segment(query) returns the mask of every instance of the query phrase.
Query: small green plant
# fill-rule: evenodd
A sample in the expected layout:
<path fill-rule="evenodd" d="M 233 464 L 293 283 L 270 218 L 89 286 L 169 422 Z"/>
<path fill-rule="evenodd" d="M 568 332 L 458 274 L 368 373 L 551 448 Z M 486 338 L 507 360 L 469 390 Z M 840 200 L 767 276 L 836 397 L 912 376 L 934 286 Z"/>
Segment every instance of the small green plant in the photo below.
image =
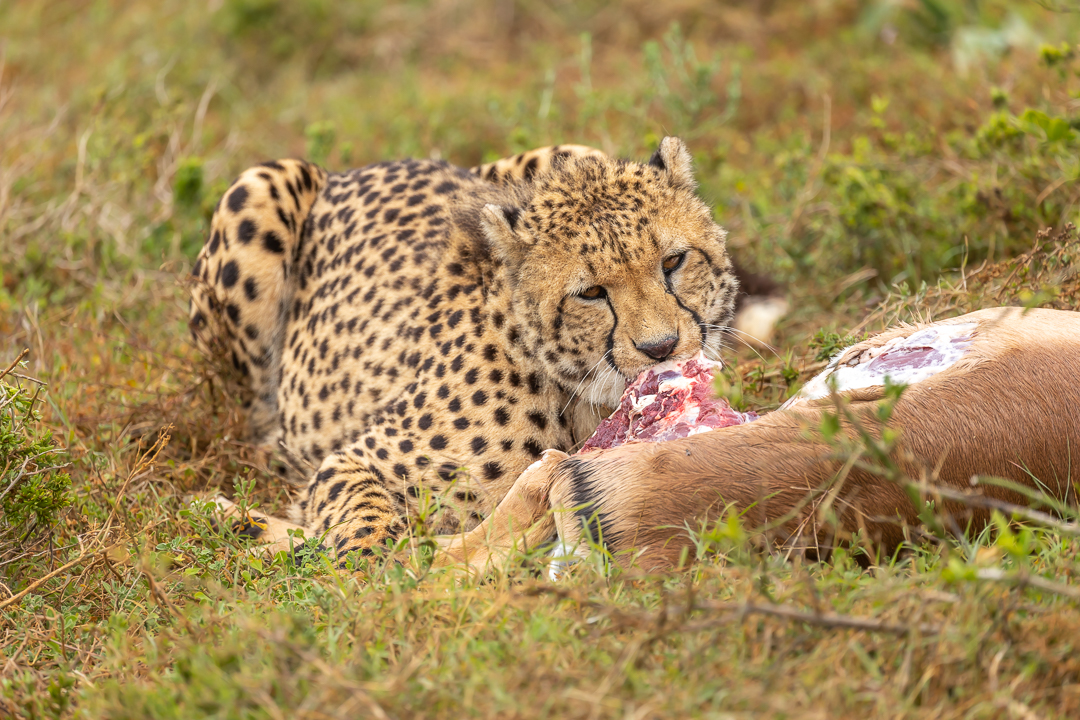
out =
<path fill-rule="evenodd" d="M 810 350 L 816 350 L 815 360 L 820 361 L 829 360 L 840 351 L 867 338 L 867 334 L 853 335 L 843 335 L 832 331 L 819 330 L 811 339 L 809 344 Z"/>
<path fill-rule="evenodd" d="M 203 162 L 201 158 L 195 157 L 189 157 L 181 161 L 174 178 L 174 199 L 177 204 L 186 208 L 198 206 L 202 198 L 203 184 Z"/>
<path fill-rule="evenodd" d="M 309 161 L 322 165 L 326 163 L 334 147 L 336 140 L 336 127 L 333 122 L 325 121 L 310 124 L 305 128 L 306 148 L 306 156 Z"/>
<path fill-rule="evenodd" d="M 1042 45 L 1039 50 L 1041 61 L 1048 67 L 1058 67 L 1069 64 L 1076 56 L 1076 51 L 1068 42 L 1063 42 L 1057 46 L 1046 44 Z"/>
<path fill-rule="evenodd" d="M 723 103 L 715 87 L 718 83 L 722 64 L 718 54 L 705 61 L 699 60 L 693 46 L 686 40 L 678 23 L 674 23 L 663 38 L 667 53 L 667 61 L 658 41 L 648 41 L 643 45 L 644 62 L 654 91 L 671 112 L 678 127 L 695 128 L 702 122 L 707 113 L 710 125 L 720 125 L 732 119 L 737 112 L 742 94 L 740 65 L 732 63 L 730 78 L 727 83 Z"/>
<path fill-rule="evenodd" d="M 39 406 L 43 399 L 44 387 L 35 380 L 23 376 L 15 369 L 21 366 L 17 360 L 5 370 L 0 370 L 0 554 L 5 554 L 16 546 L 25 547 L 33 538 L 47 535 L 58 520 L 63 509 L 69 504 L 68 491 L 71 481 L 66 469 L 70 465 L 65 451 L 57 446 L 50 432 L 41 430 L 38 424 L 41 418 Z"/>

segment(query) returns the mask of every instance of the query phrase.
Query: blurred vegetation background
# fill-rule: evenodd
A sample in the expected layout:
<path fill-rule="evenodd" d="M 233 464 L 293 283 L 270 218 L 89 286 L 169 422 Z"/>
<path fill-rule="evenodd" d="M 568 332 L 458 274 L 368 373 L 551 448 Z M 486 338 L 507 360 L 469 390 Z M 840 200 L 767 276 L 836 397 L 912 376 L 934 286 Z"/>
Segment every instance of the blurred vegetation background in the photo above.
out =
<path fill-rule="evenodd" d="M 303 155 L 335 169 L 396 157 L 441 157 L 465 166 L 557 141 L 593 144 L 610 153 L 644 158 L 664 134 L 681 135 L 694 150 L 705 197 L 713 203 L 739 257 L 810 298 L 876 297 L 896 283 L 932 282 L 945 269 L 1005 257 L 1027 247 L 1035 230 L 1078 220 L 1080 132 L 1076 47 L 1080 16 L 1033 2 L 946 0 L 680 2 L 542 2 L 438 0 L 423 2 L 236 0 L 138 2 L 25 0 L 0 5 L 3 69 L 0 111 L 0 229 L 5 298 L 47 304 L 119 291 L 147 267 L 180 271 L 196 254 L 217 197 L 233 176 L 257 159 Z"/>
<path fill-rule="evenodd" d="M 628 717 L 675 716 L 724 698 L 745 711 L 846 718 L 896 712 L 934 717 L 1077 716 L 1080 699 L 1074 640 L 1080 630 L 1078 603 L 1026 590 L 950 586 L 989 554 L 1026 572 L 1077 577 L 1076 542 L 1001 531 L 970 545 L 944 544 L 870 577 L 842 557 L 827 568 L 764 560 L 721 538 L 732 551 L 688 580 L 621 584 L 599 573 L 581 578 L 573 604 L 526 599 L 498 582 L 489 587 L 442 586 L 452 613 L 403 570 L 371 590 L 328 589 L 282 560 L 263 566 L 182 507 L 185 494 L 226 488 L 279 512 L 289 495 L 255 470 L 254 451 L 241 443 L 242 414 L 187 341 L 184 278 L 202 244 L 217 199 L 241 169 L 268 158 L 303 155 L 334 170 L 397 157 L 438 157 L 466 166 L 551 143 L 583 143 L 626 157 L 646 158 L 665 134 L 684 137 L 694 154 L 702 189 L 741 264 L 780 281 L 793 302 L 769 356 L 738 349 L 728 377 L 745 403 L 773 408 L 849 329 L 875 331 L 888 322 L 956 313 L 993 301 L 1076 308 L 1077 245 L 1065 224 L 1080 223 L 1080 7 L 1076 0 L 582 0 L 0 0 L 0 372 L 29 347 L 25 361 L 0 378 L 0 492 L 11 483 L 0 520 L 0 714 L 66 718 L 83 706 L 95 717 L 273 717 L 279 707 L 299 717 L 335 715 L 351 701 L 367 714 L 452 716 L 464 694 L 478 699 L 474 715 Z M 818 603 L 814 582 L 829 590 L 835 609 L 908 618 L 923 611 L 949 625 L 938 640 L 861 638 L 776 620 L 722 627 L 684 641 L 642 634 L 631 613 L 667 605 L 671 590 Z M 593 627 L 589 609 L 598 597 L 625 614 Z M 536 653 L 541 670 L 519 662 Z"/>

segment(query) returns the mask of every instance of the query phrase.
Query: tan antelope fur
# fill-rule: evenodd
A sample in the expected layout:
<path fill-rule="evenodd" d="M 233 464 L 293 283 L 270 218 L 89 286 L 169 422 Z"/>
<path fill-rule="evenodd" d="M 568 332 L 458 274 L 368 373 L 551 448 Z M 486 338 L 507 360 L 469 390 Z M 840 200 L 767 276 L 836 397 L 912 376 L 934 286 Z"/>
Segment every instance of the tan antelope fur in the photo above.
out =
<path fill-rule="evenodd" d="M 883 552 L 891 552 L 905 537 L 906 528 L 919 524 L 917 510 L 900 485 L 856 466 L 843 475 L 841 461 L 817 431 L 825 412 L 835 412 L 840 396 L 851 414 L 875 435 L 881 430 L 876 414 L 884 395 L 883 386 L 854 387 L 816 400 L 798 400 L 749 424 L 724 428 L 670 442 L 633 444 L 571 457 L 553 450 L 521 476 L 491 516 L 471 532 L 443 540 L 439 565 L 465 564 L 479 572 L 500 563 L 514 547 L 537 546 L 558 531 L 564 545 L 578 545 L 586 527 L 621 563 L 647 570 L 671 569 L 693 548 L 688 530 L 736 511 L 748 528 L 776 522 L 776 540 L 811 548 L 824 547 L 859 530 Z M 998 307 L 929 325 L 897 327 L 845 350 L 838 359 L 839 367 L 873 356 L 890 340 L 908 337 L 923 328 L 973 324 L 966 352 L 949 367 L 908 387 L 895 406 L 889 426 L 901 431 L 893 459 L 906 477 L 929 479 L 941 487 L 970 490 L 972 476 L 994 476 L 1044 490 L 1057 499 L 1075 503 L 1080 467 L 1080 313 Z M 939 498 L 937 506 L 954 519 L 953 529 L 977 530 L 989 521 L 989 509 Z M 1022 494 L 994 485 L 980 485 L 982 494 L 1007 503 L 1025 504 Z M 826 522 L 825 505 L 831 507 L 840 527 Z M 854 440 L 858 434 L 846 421 L 840 431 Z"/>

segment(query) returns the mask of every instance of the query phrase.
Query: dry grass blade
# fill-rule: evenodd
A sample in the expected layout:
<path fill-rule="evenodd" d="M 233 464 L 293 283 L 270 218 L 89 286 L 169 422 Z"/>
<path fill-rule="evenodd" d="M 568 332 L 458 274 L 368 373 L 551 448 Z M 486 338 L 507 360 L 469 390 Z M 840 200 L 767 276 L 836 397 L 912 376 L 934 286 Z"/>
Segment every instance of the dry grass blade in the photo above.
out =
<path fill-rule="evenodd" d="M 0 602 L 0 612 L 20 601 L 30 593 L 42 586 L 50 580 L 63 574 L 69 570 L 80 565 L 95 562 L 108 552 L 121 546 L 129 541 L 123 540 L 91 553 L 86 553 L 32 582 L 20 592 Z"/>
<path fill-rule="evenodd" d="M 617 626 L 652 628 L 656 633 L 689 632 L 711 627 L 743 622 L 746 617 L 756 615 L 773 617 L 823 628 L 860 630 L 903 636 L 916 632 L 922 635 L 935 635 L 941 630 L 938 626 L 923 624 L 912 626 L 830 612 L 807 611 L 785 604 L 766 605 L 748 602 L 707 602 L 696 600 L 693 593 L 677 594 L 663 597 L 661 601 L 662 609 L 654 612 L 630 612 L 616 605 L 604 603 L 584 596 L 578 591 L 562 587 L 546 585 L 534 585 L 521 592 L 526 596 L 550 595 L 595 609 L 599 615 L 609 619 Z M 696 613 L 706 613 L 707 617 L 692 622 L 689 618 Z"/>

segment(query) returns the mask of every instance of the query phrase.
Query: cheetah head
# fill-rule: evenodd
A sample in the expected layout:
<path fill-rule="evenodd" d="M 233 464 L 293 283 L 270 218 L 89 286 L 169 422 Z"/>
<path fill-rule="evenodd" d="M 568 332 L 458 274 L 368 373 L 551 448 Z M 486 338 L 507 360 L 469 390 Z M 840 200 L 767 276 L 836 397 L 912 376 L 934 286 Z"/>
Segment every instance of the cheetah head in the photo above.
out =
<path fill-rule="evenodd" d="M 718 357 L 724 327 L 731 321 L 737 285 L 725 247 L 725 231 L 714 222 L 709 208 L 697 197 L 690 153 L 680 139 L 667 137 L 647 164 L 592 157 L 573 159 L 538 179 L 530 198 L 517 208 L 486 204 L 480 223 L 493 254 L 503 263 L 511 290 L 513 315 L 521 329 L 521 341 L 561 386 L 595 404 L 615 407 L 627 381 L 659 361 L 688 358 L 703 349 L 711 357 Z"/>

